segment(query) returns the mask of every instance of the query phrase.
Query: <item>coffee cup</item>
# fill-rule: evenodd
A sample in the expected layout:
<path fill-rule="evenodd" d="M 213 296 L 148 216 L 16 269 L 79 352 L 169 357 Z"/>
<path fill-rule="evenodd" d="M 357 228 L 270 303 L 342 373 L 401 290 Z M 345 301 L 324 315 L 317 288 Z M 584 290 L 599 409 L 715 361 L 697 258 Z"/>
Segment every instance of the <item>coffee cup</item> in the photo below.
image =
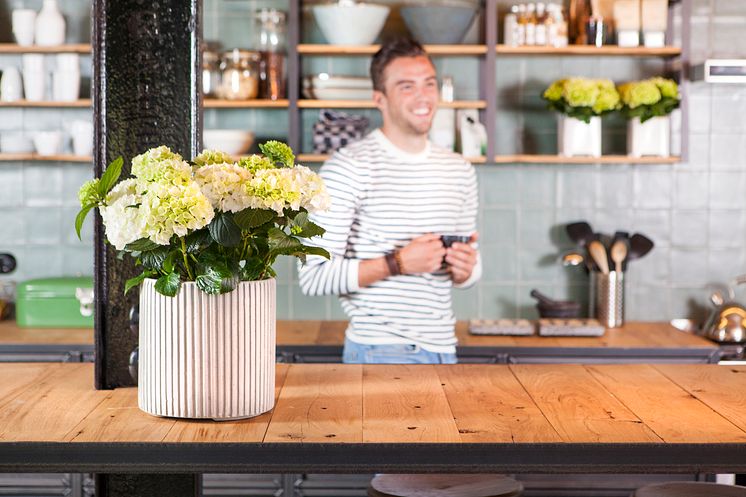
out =
<path fill-rule="evenodd" d="M 33 140 L 37 154 L 41 156 L 50 156 L 59 154 L 62 146 L 62 142 L 63 136 L 61 131 L 45 131 L 43 132 L 38 132 L 34 135 Z"/>
<path fill-rule="evenodd" d="M 449 248 L 455 243 L 469 243 L 471 236 L 467 235 L 445 234 L 440 237 L 442 243 L 445 248 Z"/>
<path fill-rule="evenodd" d="M 93 149 L 93 126 L 91 122 L 87 121 L 74 121 L 69 124 L 68 129 L 72 137 L 72 146 L 74 154 L 80 156 L 91 156 Z"/>
<path fill-rule="evenodd" d="M 17 101 L 22 99 L 23 95 L 23 87 L 20 73 L 16 67 L 11 66 L 4 69 L 0 81 L 0 100 L 7 102 Z"/>
<path fill-rule="evenodd" d="M 12 21 L 12 30 L 17 43 L 22 46 L 29 46 L 33 45 L 35 34 L 36 11 L 29 9 L 14 9 L 11 15 Z"/>

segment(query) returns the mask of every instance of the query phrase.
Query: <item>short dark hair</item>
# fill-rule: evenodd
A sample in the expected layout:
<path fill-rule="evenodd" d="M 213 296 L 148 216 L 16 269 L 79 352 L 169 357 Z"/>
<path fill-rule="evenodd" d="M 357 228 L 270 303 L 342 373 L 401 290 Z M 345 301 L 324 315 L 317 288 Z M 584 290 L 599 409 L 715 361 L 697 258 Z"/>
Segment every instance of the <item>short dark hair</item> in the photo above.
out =
<path fill-rule="evenodd" d="M 383 81 L 385 68 L 394 60 L 401 57 L 412 57 L 425 56 L 432 62 L 421 44 L 415 40 L 410 38 L 395 38 L 384 42 L 380 48 L 374 55 L 371 62 L 370 73 L 374 89 L 383 92 L 384 90 L 384 83 Z"/>

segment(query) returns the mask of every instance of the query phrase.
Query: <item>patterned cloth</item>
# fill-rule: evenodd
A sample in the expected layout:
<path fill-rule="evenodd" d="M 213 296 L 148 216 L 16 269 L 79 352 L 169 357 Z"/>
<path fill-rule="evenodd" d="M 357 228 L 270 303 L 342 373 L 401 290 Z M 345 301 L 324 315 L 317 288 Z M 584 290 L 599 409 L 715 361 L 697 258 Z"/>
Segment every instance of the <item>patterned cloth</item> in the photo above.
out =
<path fill-rule="evenodd" d="M 331 153 L 362 138 L 369 125 L 369 119 L 364 116 L 353 115 L 327 109 L 321 110 L 319 120 L 313 126 L 313 140 L 314 152 L 318 154 L 324 154 Z"/>

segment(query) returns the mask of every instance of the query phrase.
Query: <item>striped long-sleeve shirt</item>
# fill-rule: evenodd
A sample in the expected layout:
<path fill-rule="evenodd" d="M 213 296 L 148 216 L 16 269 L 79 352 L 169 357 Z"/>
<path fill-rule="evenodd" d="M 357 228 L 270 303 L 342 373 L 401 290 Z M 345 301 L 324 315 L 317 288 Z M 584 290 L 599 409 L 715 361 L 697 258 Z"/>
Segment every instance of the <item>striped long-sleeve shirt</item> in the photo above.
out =
<path fill-rule="evenodd" d="M 454 285 L 445 269 L 432 273 L 407 274 L 389 277 L 362 288 L 358 283 L 359 261 L 380 257 L 409 243 L 413 238 L 427 233 L 448 234 L 472 234 L 476 229 L 478 198 L 476 176 L 473 167 L 460 155 L 430 145 L 420 154 L 408 154 L 395 147 L 379 129 L 363 139 L 339 151 L 325 163 L 320 172 L 332 199 L 328 212 L 312 215 L 312 220 L 327 230 L 324 236 L 311 242 L 328 250 L 332 258 L 309 257 L 306 265 L 299 267 L 301 289 L 307 295 L 339 295 L 342 307 L 351 320 L 346 337 L 353 341 L 366 344 L 417 344 L 427 350 L 442 353 L 455 352 L 455 319 L 452 309 L 451 290 Z M 470 286 L 481 276 L 481 262 L 478 262 L 468 281 L 459 286 Z"/>

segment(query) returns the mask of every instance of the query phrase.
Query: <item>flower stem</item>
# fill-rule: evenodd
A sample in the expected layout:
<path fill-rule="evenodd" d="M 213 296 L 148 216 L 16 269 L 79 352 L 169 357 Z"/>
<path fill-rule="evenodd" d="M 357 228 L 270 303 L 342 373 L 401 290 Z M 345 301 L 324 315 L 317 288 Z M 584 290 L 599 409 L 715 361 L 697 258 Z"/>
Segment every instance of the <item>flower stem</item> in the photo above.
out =
<path fill-rule="evenodd" d="M 194 281 L 194 277 L 192 273 L 188 262 L 186 245 L 184 237 L 179 240 L 181 241 L 181 245 L 184 265 L 188 275 L 190 281 Z"/>

